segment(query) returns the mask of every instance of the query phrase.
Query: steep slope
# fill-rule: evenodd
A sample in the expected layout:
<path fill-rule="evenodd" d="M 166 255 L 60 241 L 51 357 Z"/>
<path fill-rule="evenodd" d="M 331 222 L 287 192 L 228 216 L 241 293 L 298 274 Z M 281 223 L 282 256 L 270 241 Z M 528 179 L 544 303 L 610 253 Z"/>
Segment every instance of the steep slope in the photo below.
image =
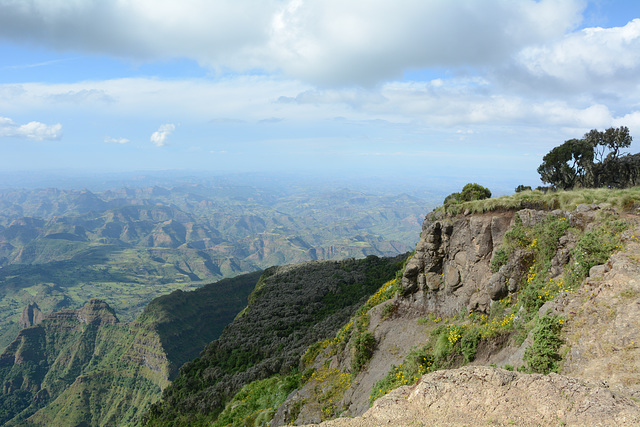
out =
<path fill-rule="evenodd" d="M 0 356 L 0 383 L 3 387 L 0 396 L 0 422 L 9 425 L 85 425 L 90 426 L 135 425 L 151 403 L 160 398 L 162 390 L 167 386 L 181 364 L 197 355 L 204 345 L 217 338 L 222 330 L 246 304 L 249 295 L 260 277 L 260 271 L 207 285 L 192 292 L 178 291 L 152 301 L 137 321 L 127 324 L 119 323 L 113 311 L 104 301 L 90 300 L 82 309 L 61 311 L 42 317 L 34 306 L 25 309 L 25 321 L 31 322 Z"/>
<path fill-rule="evenodd" d="M 263 273 L 259 271 L 228 279 L 224 279 L 217 282 L 189 292 L 175 291 L 168 295 L 154 299 L 144 310 L 136 322 L 152 330 L 156 331 L 169 362 L 168 378 L 172 380 L 176 376 L 178 368 L 188 361 L 195 358 L 206 345 L 218 338 L 224 329 L 246 305 L 249 296 L 255 287 Z"/>
<path fill-rule="evenodd" d="M 311 346 L 299 364 L 303 373 L 298 387 L 276 411 L 271 425 L 299 424 L 318 422 L 336 417 L 361 415 L 379 398 L 397 387 L 414 384 L 424 374 L 467 364 L 486 365 L 493 364 L 530 373 L 566 372 L 581 377 L 586 388 L 590 381 L 612 378 L 611 391 L 635 398 L 635 384 L 640 378 L 633 359 L 636 346 L 635 310 L 638 254 L 621 252 L 609 257 L 625 245 L 629 250 L 640 231 L 633 228 L 640 221 L 637 214 L 612 209 L 608 204 L 577 205 L 573 210 L 500 209 L 480 214 L 447 214 L 439 210 L 426 216 L 420 241 L 400 280 L 385 285 L 333 338 Z M 594 335 L 584 333 L 584 324 L 598 326 Z M 619 284 L 601 282 L 603 271 Z M 634 403 L 632 398 L 625 407 L 635 414 Z M 591 277 L 581 289 L 580 284 L 590 273 Z M 395 395 L 380 405 L 391 405 Z M 591 268 L 608 261 L 605 267 Z M 590 399 L 588 392 L 580 398 Z"/>
<path fill-rule="evenodd" d="M 564 324 L 560 333 L 562 345 L 557 354 L 565 354 L 557 368 L 561 375 L 553 373 L 546 375 L 511 372 L 494 367 L 480 366 L 438 371 L 422 376 L 416 384 L 400 387 L 375 402 L 372 408 L 360 417 L 332 420 L 321 425 L 350 427 L 391 425 L 408 426 L 420 423 L 439 426 L 460 425 L 571 425 L 634 426 L 640 424 L 640 385 L 639 347 L 640 291 L 640 226 L 621 232 L 619 249 L 604 264 L 591 267 L 588 276 L 579 289 L 563 292 L 540 307 L 538 317 L 560 316 Z M 526 347 L 535 346 L 535 341 L 522 344 Z"/>
<path fill-rule="evenodd" d="M 385 258 L 370 256 L 361 260 L 352 259 L 336 262 L 310 262 L 297 265 L 271 268 L 265 271 L 249 300 L 249 305 L 223 332 L 219 339 L 208 345 L 198 358 L 184 365 L 177 380 L 165 391 L 162 401 L 152 407 L 147 421 L 147 425 L 190 425 L 205 424 L 215 420 L 227 401 L 244 385 L 277 373 L 289 373 L 296 368 L 300 356 L 309 344 L 333 334 L 353 313 L 362 302 L 385 282 L 394 277 L 405 257 Z"/>

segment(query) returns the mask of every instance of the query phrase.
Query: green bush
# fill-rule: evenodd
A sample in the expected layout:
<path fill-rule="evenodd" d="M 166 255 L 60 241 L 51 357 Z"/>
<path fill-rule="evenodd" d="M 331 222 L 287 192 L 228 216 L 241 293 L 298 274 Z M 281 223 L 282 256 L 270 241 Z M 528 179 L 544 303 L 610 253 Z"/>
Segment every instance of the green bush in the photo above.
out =
<path fill-rule="evenodd" d="M 356 373 L 362 370 L 366 365 L 373 355 L 376 343 L 374 336 L 369 332 L 363 332 L 355 337 L 353 344 L 354 352 L 352 362 L 352 372 Z"/>
<path fill-rule="evenodd" d="M 482 200 L 486 199 L 491 198 L 491 191 L 487 188 L 475 183 L 469 183 L 465 185 L 460 193 L 453 193 L 447 196 L 444 201 L 444 205 L 450 204 L 454 204 L 478 200 Z"/>
<path fill-rule="evenodd" d="M 464 333 L 460 341 L 460 350 L 464 357 L 466 362 L 472 362 L 475 358 L 477 350 L 478 345 L 481 339 L 481 331 L 477 328 L 473 327 L 464 331 Z"/>
<path fill-rule="evenodd" d="M 525 248 L 529 246 L 532 242 L 531 238 L 528 234 L 525 228 L 519 215 L 516 213 L 514 220 L 514 225 L 505 233 L 504 240 L 504 250 L 508 256 L 512 254 L 516 248 Z"/>
<path fill-rule="evenodd" d="M 597 265 L 604 264 L 609 258 L 613 252 L 621 247 L 620 233 L 629 227 L 628 223 L 618 220 L 616 221 L 607 221 L 599 227 L 594 230 L 585 232 L 578 242 L 573 254 L 576 262 L 575 267 L 577 275 L 580 280 L 587 276 L 591 268 Z"/>
<path fill-rule="evenodd" d="M 551 260 L 555 256 L 560 238 L 564 235 L 570 227 L 569 221 L 563 217 L 557 217 L 550 214 L 540 223 L 533 227 L 534 243 L 533 248 L 536 253 L 536 262 L 542 266 Z"/>
<path fill-rule="evenodd" d="M 533 343 L 525 350 L 524 358 L 529 372 L 546 374 L 559 371 L 559 362 L 561 359 L 559 352 L 560 347 L 563 343 L 561 336 L 561 332 L 563 323 L 563 319 L 558 316 L 546 316 L 546 315 L 537 319 L 532 330 Z"/>
<path fill-rule="evenodd" d="M 433 345 L 433 349 L 434 363 L 438 366 L 442 366 L 449 357 L 452 351 L 452 345 L 449 339 L 450 327 L 447 325 L 441 325 L 432 331 L 431 340 L 434 344 Z"/>
<path fill-rule="evenodd" d="M 494 273 L 498 272 L 501 267 L 506 264 L 508 260 L 508 256 L 506 252 L 503 248 L 499 248 L 495 253 L 491 261 L 491 272 Z"/>

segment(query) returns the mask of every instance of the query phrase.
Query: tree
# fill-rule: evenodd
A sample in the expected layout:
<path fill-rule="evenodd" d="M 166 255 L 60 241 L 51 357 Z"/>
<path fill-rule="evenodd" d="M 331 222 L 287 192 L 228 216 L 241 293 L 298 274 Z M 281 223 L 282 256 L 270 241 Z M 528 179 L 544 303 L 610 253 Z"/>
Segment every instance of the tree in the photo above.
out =
<path fill-rule="evenodd" d="M 583 183 L 588 169 L 593 162 L 593 147 L 584 140 L 572 139 L 565 142 L 561 145 L 552 149 L 548 154 L 543 157 L 543 162 L 537 169 L 542 181 L 564 189 L 572 188 L 578 183 Z"/>
<path fill-rule="evenodd" d="M 491 197 L 491 191 L 487 188 L 480 185 L 476 183 L 469 183 L 465 185 L 460 193 L 453 193 L 447 196 L 444 201 L 444 204 L 454 204 L 469 201 L 486 199 Z"/>
<path fill-rule="evenodd" d="M 551 184 L 555 187 L 565 189 L 576 187 L 614 187 L 627 186 L 636 181 L 640 171 L 640 165 L 635 158 L 626 158 L 629 156 L 623 156 L 622 150 L 630 146 L 632 138 L 627 127 L 623 126 L 617 128 L 609 128 L 604 131 L 592 130 L 584 135 L 583 139 L 573 139 L 566 141 L 561 145 L 552 149 L 548 154 L 543 157 L 543 162 L 538 169 L 542 181 Z"/>

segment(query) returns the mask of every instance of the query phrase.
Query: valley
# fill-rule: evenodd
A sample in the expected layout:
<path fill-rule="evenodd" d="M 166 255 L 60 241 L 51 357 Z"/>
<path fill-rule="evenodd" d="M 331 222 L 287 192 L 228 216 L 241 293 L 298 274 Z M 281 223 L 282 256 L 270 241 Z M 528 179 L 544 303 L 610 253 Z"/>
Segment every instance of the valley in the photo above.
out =
<path fill-rule="evenodd" d="M 373 193 L 314 184 L 310 185 L 279 179 L 273 183 L 257 180 L 224 177 L 202 183 L 173 182 L 173 186 L 123 187 L 99 191 L 48 188 L 0 190 L 0 348 L 4 348 L 15 336 L 20 328 L 18 321 L 22 309 L 32 301 L 44 312 L 81 307 L 89 298 L 98 298 L 108 303 L 123 321 L 132 321 L 152 299 L 177 289 L 190 290 L 219 279 L 278 265 L 314 260 L 360 258 L 369 255 L 388 256 L 409 251 L 414 245 L 422 214 L 430 202 L 405 194 Z"/>
<path fill-rule="evenodd" d="M 509 196 L 445 204 L 426 215 L 415 251 L 393 257 L 368 256 L 337 261 L 308 261 L 272 267 L 187 290 L 177 290 L 152 300 L 133 321 L 122 322 L 107 302 L 94 298 L 78 308 L 64 308 L 47 314 L 33 301 L 20 316 L 21 330 L 0 357 L 2 420 L 7 425 L 123 425 L 130 426 L 325 425 L 413 425 L 425 422 L 446 425 L 498 423 L 583 425 L 589 420 L 599 420 L 605 425 L 633 425 L 640 417 L 637 400 L 640 377 L 636 366 L 638 271 L 640 220 L 637 209 L 638 188 L 619 190 L 587 189 L 564 192 L 526 191 Z M 570 399 L 552 407 L 547 403 L 562 395 Z M 501 402 L 508 395 L 511 403 L 488 405 L 486 401 Z M 458 408 L 460 398 L 472 406 Z"/>

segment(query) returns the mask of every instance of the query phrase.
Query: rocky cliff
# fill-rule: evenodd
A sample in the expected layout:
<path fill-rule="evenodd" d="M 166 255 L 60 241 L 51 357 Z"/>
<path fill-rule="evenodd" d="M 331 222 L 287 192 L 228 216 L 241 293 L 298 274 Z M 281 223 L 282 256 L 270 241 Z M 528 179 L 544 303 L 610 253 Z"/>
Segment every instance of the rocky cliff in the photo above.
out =
<path fill-rule="evenodd" d="M 422 311 L 447 316 L 457 313 L 462 309 L 487 311 L 492 299 L 501 299 L 504 295 L 504 289 L 495 290 L 489 285 L 493 285 L 490 262 L 494 252 L 502 243 L 503 237 L 513 223 L 515 211 L 501 213 L 448 218 L 443 213 L 435 212 L 428 214 L 423 224 L 421 238 L 416 247 L 414 255 L 407 265 L 402 280 L 402 285 L 413 297 L 416 308 Z M 516 283 L 521 271 L 510 269 L 511 282 Z M 532 211 L 519 211 L 519 218 L 528 218 L 536 214 Z"/>
<path fill-rule="evenodd" d="M 350 421 L 329 421 L 325 425 L 463 425 L 495 422 L 499 424 L 548 425 L 551 421 L 581 426 L 595 420 L 604 424 L 634 425 L 640 418 L 640 408 L 637 404 L 640 374 L 637 364 L 638 338 L 640 257 L 638 217 L 635 213 L 617 211 L 605 205 L 578 205 L 572 210 L 513 209 L 479 214 L 446 215 L 435 211 L 426 216 L 417 249 L 407 264 L 394 297 L 378 299 L 351 322 L 362 327 L 344 327 L 334 340 L 321 343 L 319 351 L 300 363 L 307 373 L 302 386 L 289 395 L 275 415 L 273 425 L 316 423 L 336 417 L 364 416 Z M 372 351 L 364 365 L 354 364 L 364 335 L 369 333 Z M 504 366 L 516 373 L 488 367 L 446 371 L 466 364 Z M 546 404 L 559 395 L 570 396 L 565 403 Z M 534 372 L 556 372 L 564 375 L 542 376 Z"/>

